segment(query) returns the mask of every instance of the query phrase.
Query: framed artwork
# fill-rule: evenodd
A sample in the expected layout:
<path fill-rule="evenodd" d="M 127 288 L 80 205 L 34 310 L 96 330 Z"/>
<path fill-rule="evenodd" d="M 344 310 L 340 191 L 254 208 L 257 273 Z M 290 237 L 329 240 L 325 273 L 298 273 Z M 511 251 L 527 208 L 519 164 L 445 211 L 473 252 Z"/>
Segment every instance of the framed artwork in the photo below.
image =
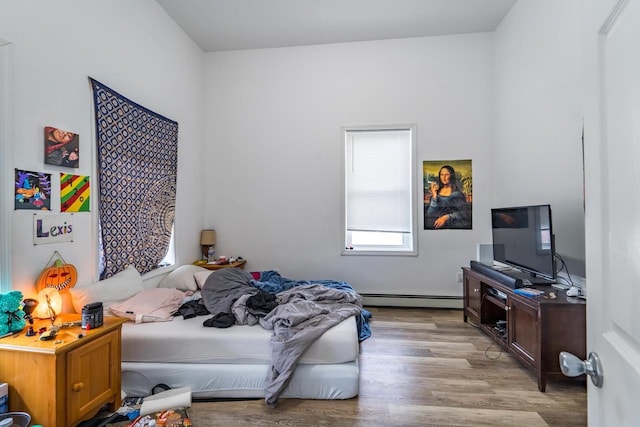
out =
<path fill-rule="evenodd" d="M 48 126 L 44 128 L 44 152 L 45 156 L 44 161 L 47 164 L 72 168 L 79 168 L 79 135 L 72 132 L 63 130 L 53 127 Z"/>
<path fill-rule="evenodd" d="M 15 169 L 15 209 L 51 210 L 51 174 Z"/>
<path fill-rule="evenodd" d="M 458 229 L 472 229 L 472 160 L 439 160 L 437 161 L 423 161 L 423 180 L 424 196 L 423 200 L 424 230 Z"/>
<path fill-rule="evenodd" d="M 90 212 L 90 181 L 89 176 L 76 175 L 60 173 L 60 200 L 61 212 Z"/>

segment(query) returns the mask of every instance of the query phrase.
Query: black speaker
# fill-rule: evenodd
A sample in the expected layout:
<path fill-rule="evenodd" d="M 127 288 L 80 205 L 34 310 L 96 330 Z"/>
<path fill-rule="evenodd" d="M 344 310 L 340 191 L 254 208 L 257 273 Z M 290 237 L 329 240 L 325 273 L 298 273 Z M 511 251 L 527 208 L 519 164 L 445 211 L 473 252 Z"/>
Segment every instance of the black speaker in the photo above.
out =
<path fill-rule="evenodd" d="M 81 319 L 81 328 L 88 330 L 93 329 L 99 327 L 103 325 L 103 302 L 95 302 L 86 305 L 82 308 Z"/>
<path fill-rule="evenodd" d="M 513 289 L 519 288 L 523 287 L 523 283 L 522 279 L 516 278 L 508 275 L 500 271 L 495 269 L 488 265 L 475 261 L 471 260 L 470 265 L 471 269 L 481 273 L 495 280 L 500 283 Z"/>

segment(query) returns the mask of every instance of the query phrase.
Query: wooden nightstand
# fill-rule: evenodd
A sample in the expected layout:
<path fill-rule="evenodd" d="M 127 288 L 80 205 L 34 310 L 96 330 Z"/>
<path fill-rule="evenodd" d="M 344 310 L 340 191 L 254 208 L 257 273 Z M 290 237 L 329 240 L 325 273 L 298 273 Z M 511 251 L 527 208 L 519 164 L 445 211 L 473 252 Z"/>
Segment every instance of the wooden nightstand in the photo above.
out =
<path fill-rule="evenodd" d="M 25 411 L 31 415 L 32 423 L 50 427 L 66 427 L 75 426 L 81 421 L 92 417 L 106 403 L 113 412 L 121 406 L 121 326 L 127 319 L 105 316 L 103 326 L 85 332 L 80 326 L 62 327 L 53 340 L 41 341 L 38 334 L 27 338 L 26 329 L 17 334 L 0 339 L 0 378 L 9 385 L 9 411 Z M 60 315 L 55 324 L 80 320 L 80 315 Z M 50 326 L 50 320 L 36 320 L 33 329 Z"/>
<path fill-rule="evenodd" d="M 245 263 L 246 265 L 246 260 L 244 259 L 240 261 L 236 261 L 232 263 L 224 264 L 207 264 L 209 263 L 201 264 L 197 264 L 201 267 L 211 270 L 217 270 L 225 268 L 239 268 L 244 269 Z"/>

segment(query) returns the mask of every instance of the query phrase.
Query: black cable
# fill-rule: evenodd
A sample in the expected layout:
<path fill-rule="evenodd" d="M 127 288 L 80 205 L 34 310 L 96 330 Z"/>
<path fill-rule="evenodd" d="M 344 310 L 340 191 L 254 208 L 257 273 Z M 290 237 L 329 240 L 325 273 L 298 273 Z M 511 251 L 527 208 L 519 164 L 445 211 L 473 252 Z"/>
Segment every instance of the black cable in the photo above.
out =
<path fill-rule="evenodd" d="M 491 343 L 484 352 L 485 357 L 490 360 L 496 360 L 500 358 L 502 354 L 503 350 L 503 347 L 498 340 L 502 341 L 498 334 L 491 334 L 493 335 L 493 339 Z M 493 357 L 489 356 L 488 351 L 497 343 L 498 343 L 499 351 L 497 355 L 498 356 Z"/>
<path fill-rule="evenodd" d="M 574 284 L 568 269 L 568 267 L 564 260 L 559 254 L 555 253 L 555 257 L 559 259 L 561 263 L 561 265 L 559 269 L 557 269 L 556 274 L 562 271 L 564 267 L 567 274 L 568 280 L 569 285 L 574 286 Z M 567 280 L 560 276 L 556 277 L 561 278 L 564 280 Z"/>
<path fill-rule="evenodd" d="M 485 349 L 484 354 L 487 359 L 492 360 L 496 360 L 500 358 L 502 354 L 503 350 L 503 346 L 499 344 L 499 351 L 497 356 L 495 357 L 491 357 L 488 353 L 490 349 L 495 345 L 493 344 L 500 343 L 497 341 L 502 339 L 495 333 L 491 333 L 493 334 L 489 334 L 492 338 L 492 340 L 489 346 Z M 486 297 L 486 293 L 483 293 L 481 299 L 481 308 L 484 303 L 484 301 Z M 480 319 L 480 320 L 482 324 L 482 319 Z"/>

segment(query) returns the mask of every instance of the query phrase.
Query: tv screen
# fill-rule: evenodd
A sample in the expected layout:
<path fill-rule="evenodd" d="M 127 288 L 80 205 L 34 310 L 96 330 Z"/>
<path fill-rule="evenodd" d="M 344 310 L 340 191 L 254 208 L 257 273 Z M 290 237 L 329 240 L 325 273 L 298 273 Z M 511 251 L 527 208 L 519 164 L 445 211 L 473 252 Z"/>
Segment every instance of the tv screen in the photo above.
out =
<path fill-rule="evenodd" d="M 497 208 L 492 209 L 492 231 L 494 260 L 516 268 L 529 274 L 528 280 L 534 283 L 547 283 L 555 281 L 556 277 L 555 255 L 550 204 L 532 206 Z"/>

